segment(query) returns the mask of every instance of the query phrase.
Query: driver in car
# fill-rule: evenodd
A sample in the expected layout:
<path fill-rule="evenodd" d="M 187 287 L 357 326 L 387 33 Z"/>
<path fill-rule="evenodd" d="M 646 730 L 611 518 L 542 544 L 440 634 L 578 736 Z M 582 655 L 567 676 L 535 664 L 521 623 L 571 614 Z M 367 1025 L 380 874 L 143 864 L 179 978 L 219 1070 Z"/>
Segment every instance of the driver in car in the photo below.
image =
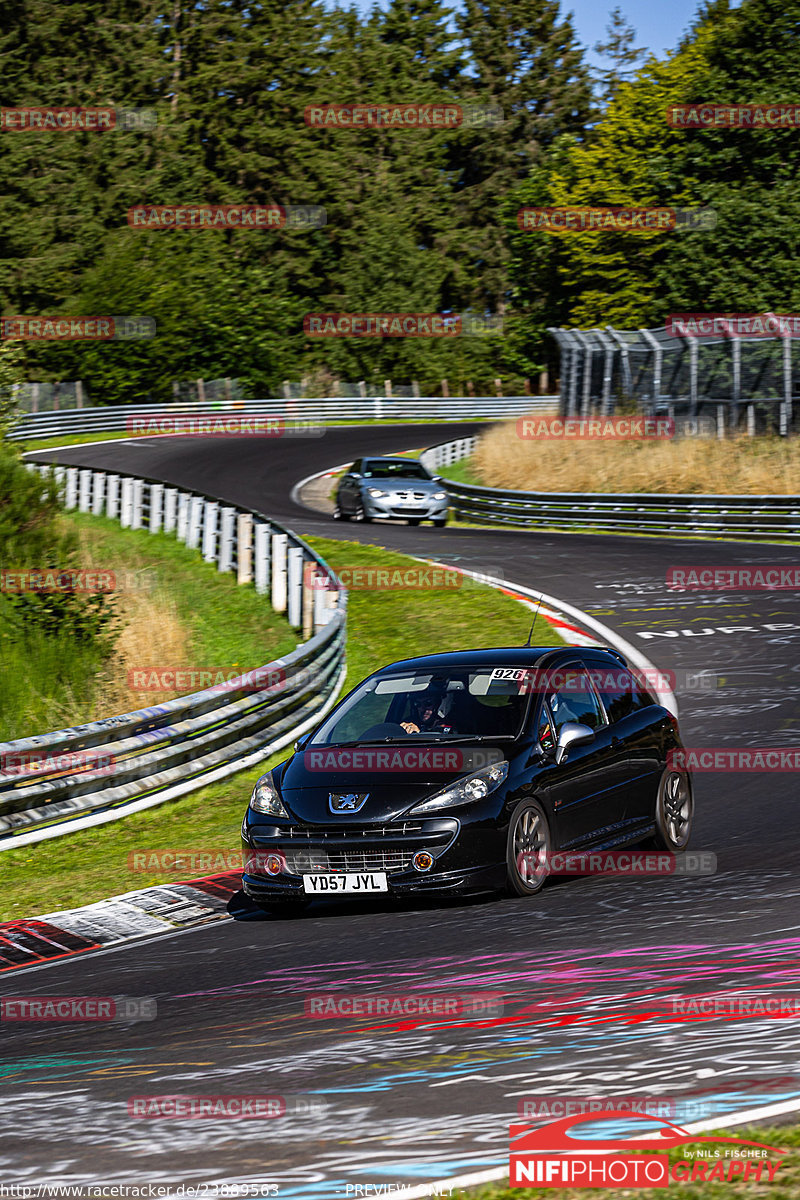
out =
<path fill-rule="evenodd" d="M 411 699 L 409 706 L 410 712 L 410 718 L 400 723 L 406 733 L 424 733 L 428 732 L 447 733 L 454 733 L 454 727 L 447 721 L 446 712 L 446 704 L 441 695 L 430 691 Z"/>

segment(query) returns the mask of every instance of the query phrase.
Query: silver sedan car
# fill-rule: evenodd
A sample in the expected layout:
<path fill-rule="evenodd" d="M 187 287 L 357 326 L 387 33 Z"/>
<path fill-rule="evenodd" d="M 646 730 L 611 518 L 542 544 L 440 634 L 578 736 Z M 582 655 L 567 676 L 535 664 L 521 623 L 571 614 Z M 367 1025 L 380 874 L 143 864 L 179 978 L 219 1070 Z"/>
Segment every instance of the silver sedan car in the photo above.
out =
<path fill-rule="evenodd" d="M 435 526 L 444 526 L 447 520 L 448 498 L 440 477 L 430 475 L 420 461 L 401 457 L 376 457 L 357 460 L 340 480 L 337 491 L 334 518 L 340 520 L 354 520 L 368 522 L 374 519 L 402 519 L 413 525 L 419 525 L 422 520 L 431 520 Z"/>

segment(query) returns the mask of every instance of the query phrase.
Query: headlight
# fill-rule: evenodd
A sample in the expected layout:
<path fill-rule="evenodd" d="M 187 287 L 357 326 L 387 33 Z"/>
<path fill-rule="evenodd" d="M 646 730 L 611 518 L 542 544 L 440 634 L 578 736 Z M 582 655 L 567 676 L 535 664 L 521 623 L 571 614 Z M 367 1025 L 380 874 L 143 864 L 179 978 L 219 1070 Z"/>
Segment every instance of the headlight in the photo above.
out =
<path fill-rule="evenodd" d="M 432 498 L 435 500 L 447 499 L 447 492 L 438 492 L 434 493 Z"/>
<path fill-rule="evenodd" d="M 253 790 L 249 804 L 253 811 L 264 814 L 288 818 L 288 814 L 284 807 L 272 778 L 272 771 L 268 773 L 258 780 Z"/>
<path fill-rule="evenodd" d="M 387 494 L 386 492 L 380 489 L 376 488 L 369 488 L 368 493 L 371 497 L 376 498 L 380 498 L 386 496 Z"/>
<path fill-rule="evenodd" d="M 507 760 L 492 765 L 454 783 L 441 792 L 412 808 L 410 812 L 414 814 L 429 812 L 462 804 L 478 801 L 496 789 L 507 777 L 509 766 Z"/>

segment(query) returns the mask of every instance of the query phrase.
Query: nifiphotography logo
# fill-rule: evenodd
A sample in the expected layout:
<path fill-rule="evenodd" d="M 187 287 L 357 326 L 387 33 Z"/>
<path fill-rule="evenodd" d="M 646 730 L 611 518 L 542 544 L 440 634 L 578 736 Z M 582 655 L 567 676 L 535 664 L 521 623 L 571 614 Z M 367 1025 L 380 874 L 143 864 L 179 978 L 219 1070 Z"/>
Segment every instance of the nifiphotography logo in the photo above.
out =
<path fill-rule="evenodd" d="M 520 1188 L 639 1188 L 668 1187 L 670 1183 L 723 1182 L 741 1181 L 770 1184 L 776 1177 L 784 1150 L 734 1137 L 703 1137 L 657 1117 L 611 1109 L 601 1112 L 566 1117 L 545 1126 L 534 1127 L 529 1124 L 512 1123 L 510 1127 L 510 1186 Z M 606 1140 L 572 1134 L 574 1127 L 602 1121 L 620 1123 L 643 1122 L 642 1133 Z M 668 1152 L 692 1145 L 684 1158 L 670 1164 Z"/>

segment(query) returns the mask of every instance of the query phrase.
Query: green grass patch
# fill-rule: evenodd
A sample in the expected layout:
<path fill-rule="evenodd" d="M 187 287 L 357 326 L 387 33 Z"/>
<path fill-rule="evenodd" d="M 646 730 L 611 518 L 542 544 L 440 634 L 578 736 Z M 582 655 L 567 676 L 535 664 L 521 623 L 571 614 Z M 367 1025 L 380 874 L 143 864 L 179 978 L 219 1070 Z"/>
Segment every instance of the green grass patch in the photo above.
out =
<path fill-rule="evenodd" d="M 437 467 L 437 472 L 444 478 L 460 483 L 473 486 L 486 486 L 485 482 L 477 471 L 472 458 L 468 457 L 454 463 Z"/>
<path fill-rule="evenodd" d="M 121 633 L 111 658 L 104 661 L 96 647 L 76 645 L 68 636 L 31 631 L 21 634 L 7 599 L 0 595 L 0 645 L 3 651 L 0 685 L 0 741 L 12 740 L 153 704 L 153 694 L 128 688 L 128 671 L 140 668 L 211 668 L 231 674 L 258 667 L 295 648 L 297 639 L 288 622 L 251 588 L 239 587 L 233 574 L 223 574 L 170 535 L 128 530 L 106 518 L 73 513 L 63 516 L 64 527 L 76 532 L 80 539 L 79 567 L 97 567 L 124 578 L 123 589 L 109 598 Z"/>
<path fill-rule="evenodd" d="M 737 1137 L 785 1150 L 785 1156 L 769 1155 L 766 1160 L 753 1159 L 749 1162 L 769 1161 L 782 1163 L 771 1184 L 768 1180 L 768 1173 L 765 1169 L 759 1182 L 752 1175 L 749 1180 L 681 1182 L 670 1180 L 669 1188 L 638 1188 L 617 1193 L 606 1188 L 557 1188 L 558 1200 L 584 1200 L 589 1197 L 607 1197 L 611 1195 L 635 1196 L 637 1200 L 662 1200 L 666 1194 L 672 1200 L 729 1200 L 733 1196 L 748 1200 L 795 1200 L 800 1193 L 800 1126 L 792 1124 L 775 1127 L 753 1127 L 732 1131 L 723 1127 L 701 1136 Z M 500 1184 L 471 1189 L 453 1189 L 452 1200 L 518 1200 L 522 1195 L 527 1200 L 552 1200 L 554 1189 L 531 1186 L 515 1188 Z M 690 1143 L 680 1149 L 669 1153 L 670 1167 L 683 1160 L 705 1161 L 703 1156 L 714 1151 L 715 1146 L 708 1143 Z M 719 1159 L 708 1163 L 709 1168 L 716 1162 L 725 1161 L 722 1153 Z"/>
<path fill-rule="evenodd" d="M 288 756 L 285 750 L 264 764 L 198 791 L 186 797 L 103 826 L 0 854 L 4 885 L 0 899 L 0 919 L 21 918 L 87 903 L 137 888 L 187 878 L 187 873 L 147 874 L 130 871 L 128 855 L 146 850 L 238 851 L 239 826 L 254 781 L 268 766 Z M 347 691 L 377 668 L 399 659 L 445 650 L 524 644 L 529 629 L 529 613 L 519 603 L 482 584 L 443 590 L 350 591 L 348 609 L 348 648 Z M 396 567 L 404 570 L 421 565 L 416 560 L 373 547 L 315 538 L 309 542 L 336 569 L 359 567 Z M 219 630 L 219 637 L 237 637 L 239 619 L 233 600 L 220 602 L 218 624 L 227 624 L 229 631 Z M 145 554 L 161 540 L 178 549 L 170 539 L 136 533 Z M 556 645 L 563 644 L 546 624 L 540 627 L 536 642 Z M 259 598 L 263 619 L 268 621 L 269 605 Z M 242 595 L 254 595 L 251 589 L 241 588 Z"/>

